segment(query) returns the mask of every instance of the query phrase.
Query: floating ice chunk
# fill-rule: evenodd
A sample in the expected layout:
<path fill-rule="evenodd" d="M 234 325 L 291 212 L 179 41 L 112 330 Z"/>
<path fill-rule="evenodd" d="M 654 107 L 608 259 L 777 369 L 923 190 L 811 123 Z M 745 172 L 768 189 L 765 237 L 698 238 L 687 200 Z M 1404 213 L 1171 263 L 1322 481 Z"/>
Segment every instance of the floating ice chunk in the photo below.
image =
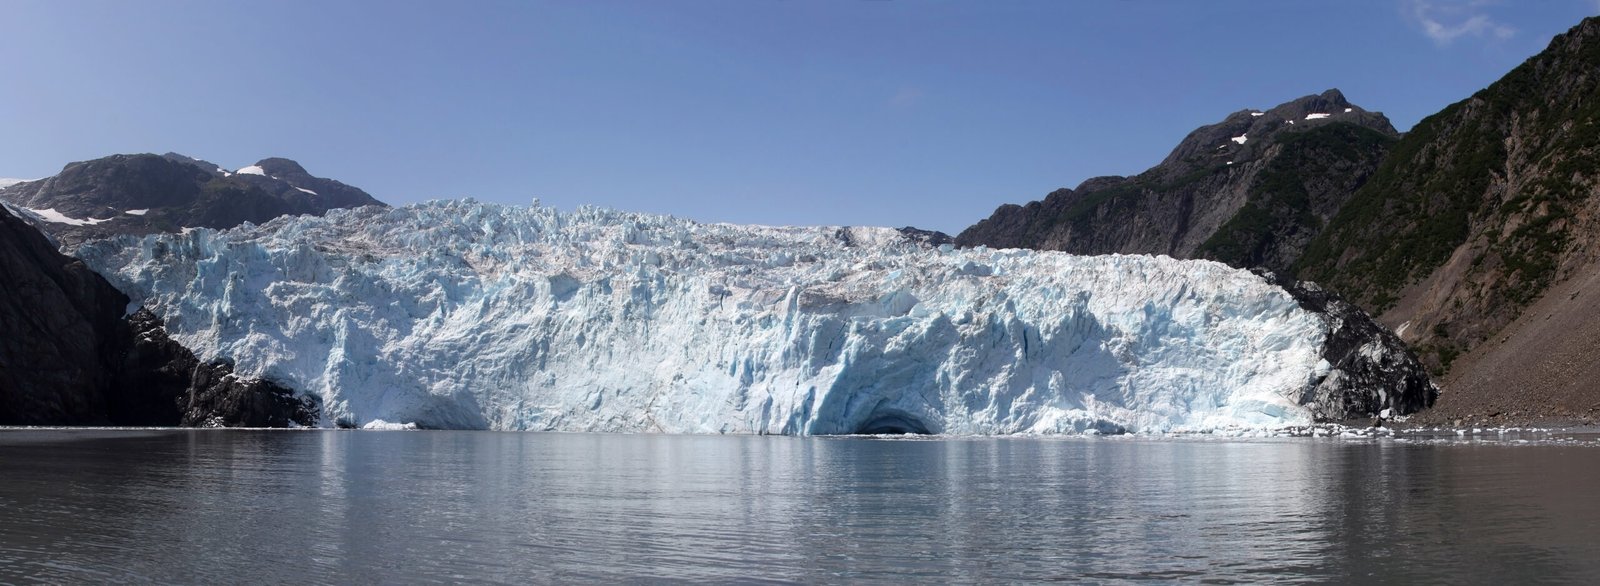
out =
<path fill-rule="evenodd" d="M 393 423 L 380 419 L 375 419 L 363 425 L 361 429 L 368 430 L 384 430 L 389 431 L 416 430 L 420 428 L 415 422 L 399 423 Z"/>

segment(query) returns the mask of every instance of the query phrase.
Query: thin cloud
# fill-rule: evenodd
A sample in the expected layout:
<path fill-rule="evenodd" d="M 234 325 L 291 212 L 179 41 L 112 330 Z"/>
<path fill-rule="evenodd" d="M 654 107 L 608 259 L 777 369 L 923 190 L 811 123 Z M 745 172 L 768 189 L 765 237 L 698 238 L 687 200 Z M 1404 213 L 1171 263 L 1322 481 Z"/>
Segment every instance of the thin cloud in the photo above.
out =
<path fill-rule="evenodd" d="M 1449 45 L 1462 37 L 1495 40 L 1506 40 L 1515 36 L 1517 32 L 1515 28 L 1497 21 L 1484 10 L 1493 3 L 1486 0 L 1403 0 L 1408 15 L 1433 42 L 1441 46 Z"/>

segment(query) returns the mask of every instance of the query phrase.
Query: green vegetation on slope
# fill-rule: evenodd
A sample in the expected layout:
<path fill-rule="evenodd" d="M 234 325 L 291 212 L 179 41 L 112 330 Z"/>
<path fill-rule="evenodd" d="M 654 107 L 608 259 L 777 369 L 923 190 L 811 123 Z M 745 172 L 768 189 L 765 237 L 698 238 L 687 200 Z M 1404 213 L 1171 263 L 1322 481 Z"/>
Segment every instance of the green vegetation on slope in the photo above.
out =
<path fill-rule="evenodd" d="M 1548 50 L 1522 64 L 1494 84 L 1422 121 L 1397 144 L 1372 179 L 1363 186 L 1309 246 L 1296 268 L 1302 277 L 1320 281 L 1376 312 L 1392 309 L 1408 288 L 1436 273 L 1459 250 L 1473 255 L 1463 274 L 1445 277 L 1460 285 L 1445 290 L 1449 301 L 1422 318 L 1433 323 L 1421 348 L 1439 373 L 1445 371 L 1453 359 L 1510 321 L 1550 286 L 1573 242 L 1573 214 L 1589 196 L 1595 170 L 1600 167 L 1600 101 L 1593 98 L 1600 90 L 1600 27 L 1592 20 L 1555 39 Z"/>
<path fill-rule="evenodd" d="M 1235 216 L 1225 223 L 1196 250 L 1196 257 L 1210 258 L 1241 267 L 1266 266 L 1271 264 L 1272 247 L 1282 245 L 1287 239 L 1308 238 L 1321 228 L 1321 221 L 1313 211 L 1312 191 L 1315 185 L 1338 181 L 1338 176 L 1360 166 L 1363 160 L 1378 159 L 1396 139 L 1372 129 L 1348 123 L 1335 123 L 1300 132 L 1286 133 L 1277 138 L 1283 152 L 1268 164 L 1249 191 L 1248 200 Z"/>

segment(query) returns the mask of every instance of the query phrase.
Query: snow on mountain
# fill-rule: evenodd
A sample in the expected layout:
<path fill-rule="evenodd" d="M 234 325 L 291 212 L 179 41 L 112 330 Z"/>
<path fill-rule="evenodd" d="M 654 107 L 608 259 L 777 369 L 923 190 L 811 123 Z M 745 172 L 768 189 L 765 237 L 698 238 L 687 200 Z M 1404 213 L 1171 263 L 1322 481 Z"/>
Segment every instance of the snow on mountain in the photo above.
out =
<path fill-rule="evenodd" d="M 65 224 L 77 226 L 90 226 L 109 221 L 111 219 L 103 219 L 87 218 L 83 219 L 73 218 L 59 212 L 53 208 L 35 209 L 27 208 L 23 208 L 30 212 L 40 219 L 47 222 Z"/>
<path fill-rule="evenodd" d="M 0 189 L 13 185 L 29 181 L 24 179 L 4 178 L 0 178 Z"/>
<path fill-rule="evenodd" d="M 267 174 L 261 166 L 256 165 L 252 165 L 241 168 L 236 171 L 237 174 L 244 174 L 266 176 Z"/>
<path fill-rule="evenodd" d="M 585 431 L 820 434 L 905 431 L 965 434 L 1194 430 L 1310 424 L 1309 393 L 1329 375 L 1329 363 L 1318 356 L 1327 335 L 1324 319 L 1261 277 L 1217 263 L 1144 256 L 1073 256 L 1061 253 L 919 246 L 892 229 L 736 226 L 587 208 L 573 212 L 482 204 L 468 200 L 435 202 L 396 209 L 370 207 L 280 219 L 258 226 L 114 239 L 86 244 L 77 254 L 165 320 L 171 334 L 203 359 L 230 358 L 241 375 L 267 377 L 324 400 L 323 426 L 333 424 Z"/>

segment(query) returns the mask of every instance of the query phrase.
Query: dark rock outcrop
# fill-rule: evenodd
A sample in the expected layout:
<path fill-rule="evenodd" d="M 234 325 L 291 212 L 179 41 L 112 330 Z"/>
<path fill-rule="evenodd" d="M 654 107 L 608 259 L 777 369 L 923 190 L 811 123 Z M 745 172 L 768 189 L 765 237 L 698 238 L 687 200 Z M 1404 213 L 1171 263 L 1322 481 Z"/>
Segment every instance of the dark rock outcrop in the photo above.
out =
<path fill-rule="evenodd" d="M 271 382 L 237 378 L 225 362 L 202 363 L 187 349 L 168 338 L 160 320 L 142 309 L 125 318 L 130 300 L 78 260 L 60 254 L 44 236 L 4 209 L 0 209 L 0 300 L 0 425 L 118 425 L 141 426 L 200 425 L 280 426 L 315 425 L 321 408 L 314 399 L 296 397 L 293 392 Z"/>
<path fill-rule="evenodd" d="M 1384 116 L 1350 104 L 1337 89 L 1306 97 L 1263 111 L 1241 110 L 1218 123 L 1193 130 L 1160 164 L 1135 177 L 1096 177 L 1073 189 L 1060 189 L 1028 205 L 1005 205 L 956 237 L 957 245 L 1057 250 L 1081 254 L 1130 253 L 1164 254 L 1179 258 L 1208 258 L 1239 267 L 1265 267 L 1282 273 L 1290 269 L 1307 244 L 1376 168 L 1398 135 Z"/>
<path fill-rule="evenodd" d="M 1327 327 L 1322 356 L 1331 366 L 1330 372 L 1302 401 L 1319 421 L 1341 421 L 1360 418 L 1409 415 L 1431 407 L 1439 396 L 1438 388 L 1431 380 L 1426 369 L 1406 344 L 1390 330 L 1377 323 L 1366 312 L 1314 283 L 1283 278 L 1266 270 L 1255 270 L 1258 274 L 1289 292 L 1302 308 L 1322 316 Z"/>
<path fill-rule="evenodd" d="M 946 244 L 954 244 L 954 238 L 940 231 L 920 229 L 914 227 L 908 226 L 897 229 L 901 234 L 909 240 L 928 247 L 937 247 Z"/>
<path fill-rule="evenodd" d="M 70 223 L 42 218 L 31 223 L 66 244 L 121 234 L 141 234 L 178 231 L 186 227 L 229 228 L 245 222 L 262 223 L 282 215 L 324 213 L 331 209 L 383 204 L 363 191 L 336 181 L 312 176 L 298 164 L 287 159 L 269 158 L 255 164 L 261 174 L 228 172 L 211 163 L 172 153 L 164 155 L 143 154 L 111 156 L 67 165 L 57 175 L 0 189 L 0 200 L 28 210 L 52 210 L 74 221 Z"/>

